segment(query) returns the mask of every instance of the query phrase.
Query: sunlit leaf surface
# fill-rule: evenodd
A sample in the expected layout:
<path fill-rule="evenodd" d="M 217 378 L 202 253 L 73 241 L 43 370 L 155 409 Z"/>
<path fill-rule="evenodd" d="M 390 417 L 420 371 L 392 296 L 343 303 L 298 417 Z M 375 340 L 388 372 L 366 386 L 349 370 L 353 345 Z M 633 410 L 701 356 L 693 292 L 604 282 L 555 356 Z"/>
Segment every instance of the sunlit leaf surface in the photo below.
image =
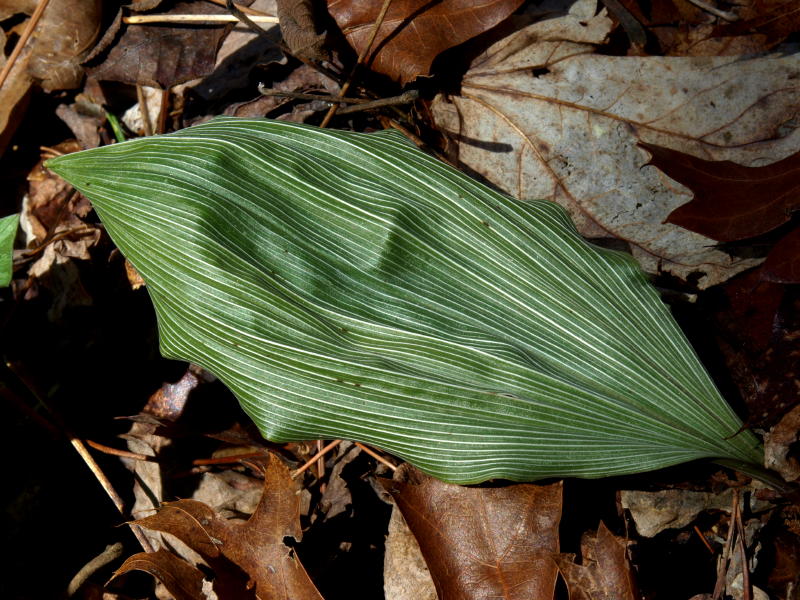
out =
<path fill-rule="evenodd" d="M 541 201 L 521 203 L 496 192 L 417 150 L 395 131 L 367 134 L 325 130 L 286 122 L 222 118 L 169 135 L 142 139 L 52 159 L 47 165 L 89 196 L 115 242 L 145 279 L 158 316 L 163 354 L 199 363 L 223 379 L 267 438 L 276 441 L 345 437 L 378 446 L 443 479 L 463 483 L 501 477 L 524 481 L 553 476 L 595 477 L 644 471 L 699 458 L 722 458 L 752 464 L 762 460 L 759 445 L 722 398 L 662 302 L 629 256 L 587 245 L 558 205 Z"/>

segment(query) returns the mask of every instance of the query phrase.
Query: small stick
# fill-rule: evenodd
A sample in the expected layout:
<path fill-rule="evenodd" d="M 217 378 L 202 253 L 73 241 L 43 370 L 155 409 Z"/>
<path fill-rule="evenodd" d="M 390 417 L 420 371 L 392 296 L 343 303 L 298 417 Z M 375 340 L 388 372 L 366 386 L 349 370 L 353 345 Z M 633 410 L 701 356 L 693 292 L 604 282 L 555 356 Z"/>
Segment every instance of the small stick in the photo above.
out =
<path fill-rule="evenodd" d="M 742 508 L 737 501 L 736 520 L 736 525 L 739 531 L 738 540 L 738 547 L 741 558 L 743 596 L 743 600 L 753 600 L 752 593 L 752 588 L 750 582 L 750 569 L 747 561 L 745 531 L 741 512 Z"/>
<path fill-rule="evenodd" d="M 711 546 L 706 538 L 702 533 L 696 524 L 693 529 L 702 542 L 711 554 L 714 555 L 715 553 L 714 549 Z"/>
<path fill-rule="evenodd" d="M 160 15 L 132 15 L 127 17 L 123 17 L 123 22 L 127 24 L 177 23 L 235 23 L 241 21 L 235 15 L 199 14 L 162 14 Z M 253 16 L 247 18 L 255 23 L 278 23 L 277 17 L 267 16 Z"/>
<path fill-rule="evenodd" d="M 65 155 L 63 154 L 65 153 L 61 151 L 51 147 L 45 146 L 40 146 L 39 148 L 42 153 L 47 153 L 47 154 L 52 156 L 52 157 Z"/>
<path fill-rule="evenodd" d="M 238 20 L 254 32 L 261 38 L 271 43 L 274 43 L 269 37 L 264 29 L 257 25 L 253 20 L 240 10 L 233 2 L 233 0 L 226 0 L 225 8 Z M 279 22 L 275 16 L 275 23 Z"/>
<path fill-rule="evenodd" d="M 692 4 L 703 10 L 728 22 L 735 22 L 740 18 L 734 13 L 722 10 L 710 4 L 704 0 L 687 0 Z"/>
<path fill-rule="evenodd" d="M 103 567 L 117 559 L 123 554 L 123 544 L 118 542 L 107 546 L 98 556 L 93 558 L 80 569 L 70 582 L 67 589 L 66 596 L 72 598 L 76 593 L 89 577 Z"/>
<path fill-rule="evenodd" d="M 731 555 L 736 529 L 735 514 L 738 509 L 739 497 L 738 489 L 734 491 L 733 504 L 731 508 L 731 518 L 730 518 L 728 535 L 722 555 L 718 558 L 717 579 L 712 596 L 712 600 L 719 600 L 724 592 L 727 567 Z"/>
<path fill-rule="evenodd" d="M 343 441 L 339 439 L 331 442 L 319 451 L 304 464 L 292 473 L 290 477 L 295 478 L 309 468 L 320 458 L 326 454 L 331 450 L 340 444 Z"/>
<path fill-rule="evenodd" d="M 400 95 L 392 97 L 363 102 L 350 106 L 339 108 L 338 113 L 340 115 L 348 114 L 387 106 L 391 106 L 410 103 L 419 97 L 419 90 L 409 90 Z"/>
<path fill-rule="evenodd" d="M 130 459 L 135 460 L 153 462 L 153 457 L 142 454 L 132 452 L 118 449 L 101 444 L 88 439 L 86 439 L 85 444 L 94 449 L 106 454 Z"/>
<path fill-rule="evenodd" d="M 33 33 L 46 8 L 50 0 L 40 0 L 30 19 L 7 61 L 0 73 L 0 87 L 2 87 L 25 45 Z"/>
<path fill-rule="evenodd" d="M 283 91 L 266 88 L 263 83 L 258 83 L 258 89 L 259 93 L 266 96 L 284 97 L 294 99 L 316 101 L 322 101 L 329 104 L 338 103 L 346 103 L 361 104 L 371 102 L 369 99 L 359 98 L 337 98 L 333 96 L 306 93 Z"/>
<path fill-rule="evenodd" d="M 149 137 L 153 135 L 153 128 L 151 122 L 146 98 L 142 84 L 136 84 L 137 99 L 138 103 L 143 125 L 144 135 Z"/>
<path fill-rule="evenodd" d="M 121 515 L 125 516 L 125 509 L 123 501 L 109 480 L 89 452 L 81 440 L 71 433 L 65 425 L 59 415 L 52 409 L 38 392 L 32 383 L 10 363 L 6 362 L 7 369 L 16 377 L 19 382 L 25 386 L 33 398 L 47 410 L 58 426 L 95 476 L 114 504 Z M 130 528 L 140 543 L 145 552 L 154 552 L 154 549 L 139 526 L 129 522 Z"/>
<path fill-rule="evenodd" d="M 76 437 L 70 435 L 70 442 L 89 468 L 113 502 L 119 513 L 125 515 L 125 509 L 123 501 L 99 466 L 91 455 L 82 441 Z"/>
<path fill-rule="evenodd" d="M 168 89 L 161 90 L 161 101 L 159 115 L 155 133 L 162 134 L 166 131 L 166 124 L 168 113 L 169 98 L 170 90 Z"/>
<path fill-rule="evenodd" d="M 384 0 L 381 10 L 377 18 L 368 42 L 362 50 L 346 81 L 342 86 L 339 94 L 339 98 L 343 98 L 347 93 L 354 78 L 358 67 L 362 64 L 371 48 L 388 10 L 392 0 Z M 324 129 L 330 122 L 338 110 L 338 104 L 333 104 L 319 126 Z"/>
<path fill-rule="evenodd" d="M 398 467 L 386 459 L 370 448 L 359 442 L 354 442 L 355 445 L 360 448 L 360 449 L 374 458 L 379 462 L 383 464 L 393 471 L 396 471 Z"/>

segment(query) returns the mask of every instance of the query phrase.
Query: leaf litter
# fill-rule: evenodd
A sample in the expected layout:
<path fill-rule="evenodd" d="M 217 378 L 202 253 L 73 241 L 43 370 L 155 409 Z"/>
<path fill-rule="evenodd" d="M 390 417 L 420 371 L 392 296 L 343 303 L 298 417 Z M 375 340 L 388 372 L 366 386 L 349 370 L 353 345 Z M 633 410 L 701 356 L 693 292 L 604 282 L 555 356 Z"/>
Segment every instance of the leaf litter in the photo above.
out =
<path fill-rule="evenodd" d="M 590 0 L 574 3 L 567 14 L 531 25 L 496 43 L 473 62 L 462 83 L 460 95 L 437 97 L 432 108 L 437 124 L 454 138 L 457 163 L 519 199 L 548 198 L 567 207 L 582 234 L 591 238 L 615 238 L 627 241 L 643 268 L 650 273 L 667 272 L 682 278 L 699 273 L 701 287 L 712 286 L 758 263 L 758 259 L 733 257 L 719 250 L 711 239 L 664 222 L 675 209 L 691 200 L 689 192 L 656 169 L 647 167 L 647 156 L 636 144 L 646 142 L 715 161 L 730 160 L 749 167 L 782 159 L 800 150 L 800 133 L 788 124 L 797 110 L 797 77 L 800 66 L 794 56 L 665 58 L 661 57 L 621 57 L 596 54 L 595 46 L 604 42 L 611 30 L 611 20 Z"/>
<path fill-rule="evenodd" d="M 434 124 L 451 136 L 451 154 L 468 170 L 523 198 L 558 197 L 569 206 L 586 236 L 623 239 L 649 272 L 699 278 L 700 288 L 723 284 L 700 295 L 714 322 L 712 330 L 747 406 L 749 424 L 767 430 L 767 457 L 790 478 L 796 473 L 796 375 L 797 337 L 792 318 L 798 270 L 797 230 L 790 225 L 791 200 L 776 202 L 787 186 L 770 193 L 748 173 L 777 168 L 796 157 L 793 51 L 759 56 L 798 30 L 796 6 L 780 0 L 755 0 L 730 6 L 740 20 L 724 24 L 693 4 L 676 0 L 656 0 L 646 4 L 621 1 L 648 33 L 651 55 L 621 56 L 617 49 L 621 29 L 596 2 L 540 3 L 544 18 L 485 49 L 465 75 L 461 93 L 433 101 Z M 147 82 L 169 88 L 177 81 L 197 76 L 194 113 L 266 115 L 316 122 L 319 103 L 256 97 L 255 79 L 286 92 L 338 93 L 338 85 L 313 67 L 284 61 L 276 49 L 239 53 L 256 35 L 245 31 L 225 59 L 216 49 L 225 27 L 174 31 L 187 54 L 179 56 L 158 40 L 151 48 L 111 31 L 90 64 L 102 66 L 101 79 Z M 631 597 L 635 589 L 631 568 L 637 558 L 620 534 L 626 526 L 616 513 L 596 515 L 611 526 L 586 535 L 581 546 L 558 555 L 558 534 L 551 560 L 558 565 L 573 598 Z M 402 24 L 373 51 L 368 66 L 402 83 L 430 74 L 435 56 L 503 21 L 501 3 L 485 8 L 490 17 L 475 29 L 465 26 L 452 37 L 432 32 L 429 7 L 417 13 L 403 2 L 395 8 L 406 22 L 389 19 L 386 29 Z M 472 500 L 431 501 L 443 493 L 433 480 L 412 502 L 419 520 L 436 522 L 458 505 L 466 524 L 451 523 L 456 542 L 431 542 L 443 532 L 421 533 L 429 552 L 449 556 L 435 564 L 448 570 L 447 589 L 459 589 L 478 555 L 491 558 L 485 542 L 509 543 L 501 523 L 471 548 L 463 539 L 480 530 L 474 519 L 502 487 L 462 488 Z M 148 476 L 158 498 L 142 496 L 140 507 L 149 511 L 176 496 L 172 454 L 188 443 L 181 433 L 182 401 L 197 375 L 187 372 L 174 388 L 167 384 L 158 395 L 164 413 L 138 420 L 145 428 L 122 435 L 159 462 L 137 461 L 154 472 Z M 800 526 L 796 507 L 780 503 L 768 518 L 769 530 L 746 518 L 748 555 L 771 599 L 782 600 L 797 586 Z M 261 482 L 239 467 L 207 466 L 191 474 L 193 504 L 181 515 L 198 514 L 225 532 L 236 531 L 261 496 Z M 175 597 L 209 597 L 214 591 L 201 557 L 171 538 L 158 552 L 130 558 L 119 571 L 141 569 L 167 581 Z M 325 512 L 314 505 L 329 506 L 329 519 L 347 520 L 362 500 L 351 494 L 352 477 L 342 465 L 335 472 L 281 485 L 303 489 L 299 519 L 311 531 L 327 522 Z M 34 184 L 25 222 L 29 232 L 52 231 L 65 216 L 91 227 L 94 223 L 83 198 L 66 199 L 67 189 L 43 180 Z M 769 240 L 746 237 L 740 247 L 765 247 L 759 254 L 733 253 L 717 239 L 662 220 L 693 209 L 698 221 L 728 220 L 735 227 L 763 228 Z M 0 91 L 0 130 L 8 143 L 37 84 L 27 73 L 28 51 Z M 384 579 L 402 584 L 403 567 L 416 572 L 412 592 L 433 594 L 433 581 L 410 531 L 395 509 L 390 539 L 406 538 L 399 562 L 387 563 Z M 722 503 L 703 501 L 690 511 L 692 519 L 666 543 L 663 531 L 654 538 L 665 556 L 684 553 L 687 529 L 698 523 L 715 550 L 722 551 L 708 524 Z M 102 120 L 85 120 L 76 102 L 61 110 L 85 146 L 110 142 Z M 108 249 L 76 246 L 70 237 L 52 245 L 49 271 L 62 254 L 68 264 L 98 262 Z M 669 173 L 669 162 L 711 163 L 716 172 L 702 174 L 697 185 Z M 233 453 L 264 448 L 236 428 L 213 434 Z M 725 573 L 729 598 L 765 598 L 758 586 L 745 596 L 741 566 Z M 239 586 L 252 576 L 218 553 L 216 563 L 227 581 Z M 359 51 L 379 6 L 371 6 L 357 34 L 351 23 L 343 34 Z M 745 172 L 751 194 L 730 183 L 719 194 L 704 177 L 730 178 L 735 171 Z M 120 113 L 136 101 L 100 82 L 110 93 L 97 105 Z M 402 125 L 424 136 L 428 106 L 422 100 Z M 743 199 L 757 198 L 765 216 L 749 220 L 746 211 L 732 209 L 734 193 Z M 523 529 L 535 518 L 552 521 L 554 505 L 545 503 L 516 518 Z M 207 529 L 177 526 L 192 543 L 212 553 Z M 134 70 L 101 62 L 116 49 L 134 58 Z M 301 462 L 311 454 L 299 444 L 273 450 Z M 70 322 L 72 301 L 49 315 L 55 323 Z M 380 128 L 376 119 L 342 120 L 342 127 Z M 169 111 L 180 113 L 183 90 L 172 88 Z M 661 166 L 638 142 L 671 154 Z M 53 282 L 53 290 L 81 290 L 80 280 Z M 272 540 L 284 559 L 293 552 L 276 533 Z M 661 598 L 644 577 L 641 581 L 646 598 Z M 443 2 L 436 9 L 451 14 L 464 4 Z M 489 582 L 504 570 L 488 561 Z M 133 10 L 153 10 L 159 2 L 139 2 Z M 580 518 L 567 504 L 561 520 Z M 759 538 L 775 562 L 765 564 Z M 405 31 L 419 35 L 414 44 L 399 34 Z M 765 259 L 762 269 L 736 275 Z M 93 292 L 109 284 L 87 280 Z M 19 30 L 3 26 L 12 43 Z M 720 490 L 691 491 L 706 498 Z M 169 117 L 168 127 L 180 126 L 180 118 Z M 483 589 L 475 583 L 461 598 Z M 310 23 L 318 35 L 327 27 Z M 207 4 L 202 12 L 219 12 Z M 290 518 L 286 530 L 297 531 Z M 710 204 L 697 204 L 703 194 Z"/>

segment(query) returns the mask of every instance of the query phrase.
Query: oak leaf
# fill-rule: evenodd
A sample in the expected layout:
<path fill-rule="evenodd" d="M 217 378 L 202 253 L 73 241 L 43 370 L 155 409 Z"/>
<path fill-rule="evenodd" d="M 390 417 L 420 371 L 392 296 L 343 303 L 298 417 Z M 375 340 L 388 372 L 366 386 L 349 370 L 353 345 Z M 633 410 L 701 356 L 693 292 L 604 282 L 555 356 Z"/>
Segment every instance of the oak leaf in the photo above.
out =
<path fill-rule="evenodd" d="M 548 485 L 518 484 L 501 487 L 470 488 L 442 482 L 405 465 L 397 471 L 394 480 L 381 482 L 392 496 L 418 542 L 434 581 L 440 600 L 462 600 L 492 598 L 508 600 L 552 600 L 558 571 L 551 557 L 559 548 L 558 528 L 561 514 L 562 486 L 561 482 Z"/>
<path fill-rule="evenodd" d="M 391 4 L 372 45 L 365 62 L 373 71 L 383 74 L 404 84 L 420 76 L 428 75 L 434 59 L 442 52 L 487 31 L 507 18 L 522 4 L 521 0 L 443 0 L 439 2 L 430 2 L 426 0 L 395 0 Z M 329 0 L 328 9 L 353 48 L 359 53 L 367 44 L 382 6 L 382 2 L 360 2 L 352 0 Z"/>
<path fill-rule="evenodd" d="M 200 555 L 214 572 L 214 590 L 220 598 L 258 598 L 274 600 L 322 600 L 319 593 L 291 548 L 283 542 L 286 537 L 298 540 L 302 537 L 299 519 L 300 502 L 296 483 L 291 479 L 288 468 L 276 457 L 271 454 L 264 465 L 264 492 L 254 514 L 244 523 L 227 520 L 204 503 L 194 500 L 182 500 L 163 504 L 156 514 L 136 521 L 139 526 L 172 534 Z"/>

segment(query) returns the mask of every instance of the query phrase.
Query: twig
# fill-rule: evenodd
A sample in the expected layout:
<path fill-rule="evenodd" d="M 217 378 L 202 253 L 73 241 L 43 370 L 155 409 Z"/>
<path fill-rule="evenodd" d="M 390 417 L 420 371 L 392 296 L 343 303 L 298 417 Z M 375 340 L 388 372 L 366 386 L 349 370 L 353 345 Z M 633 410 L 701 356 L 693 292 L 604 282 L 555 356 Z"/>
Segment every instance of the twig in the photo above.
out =
<path fill-rule="evenodd" d="M 37 402 L 46 409 L 62 432 L 84 461 L 108 495 L 121 515 L 125 516 L 125 509 L 123 501 L 113 486 L 80 439 L 69 431 L 61 418 L 47 403 L 31 382 L 10 363 L 6 361 L 6 367 L 28 391 Z M 129 523 L 130 528 L 146 552 L 153 552 L 154 549 L 139 527 L 133 523 Z"/>
<path fill-rule="evenodd" d="M 166 122 L 168 114 L 168 110 L 170 89 L 168 88 L 161 91 L 161 101 L 157 124 L 155 133 L 162 134 L 166 131 Z"/>
<path fill-rule="evenodd" d="M 704 0 L 687 0 L 692 4 L 705 11 L 724 20 L 731 22 L 737 21 L 740 18 L 734 13 L 722 10 L 710 4 Z"/>
<path fill-rule="evenodd" d="M 711 554 L 713 555 L 716 553 L 712 547 L 697 525 L 695 525 L 693 529 L 702 542 Z"/>
<path fill-rule="evenodd" d="M 132 452 L 118 449 L 101 444 L 88 439 L 85 440 L 86 445 L 105 454 L 126 458 L 134 460 L 153 462 L 153 457 L 142 454 Z"/>
<path fill-rule="evenodd" d="M 283 97 L 300 100 L 321 101 L 331 104 L 336 103 L 344 103 L 361 104 L 371 102 L 371 100 L 362 98 L 338 98 L 334 96 L 276 90 L 267 88 L 263 83 L 258 83 L 258 89 L 259 93 L 265 96 Z"/>
<path fill-rule="evenodd" d="M 124 503 L 104 473 L 89 452 L 82 440 L 70 434 L 70 442 L 99 482 L 110 498 L 119 512 L 124 515 L 125 511 Z"/>
<path fill-rule="evenodd" d="M 87 225 L 82 225 L 72 229 L 64 231 L 47 238 L 38 246 L 29 250 L 25 250 L 20 253 L 20 257 L 14 261 L 15 268 L 30 261 L 33 257 L 45 250 L 47 246 L 68 237 L 79 234 L 84 234 L 92 232 L 96 230 L 95 226 Z"/>
<path fill-rule="evenodd" d="M 343 107 L 338 110 L 338 114 L 342 115 L 384 107 L 405 104 L 412 102 L 419 97 L 419 90 L 409 90 L 400 95 L 392 97 L 368 101 L 351 106 Z"/>
<path fill-rule="evenodd" d="M 317 479 L 321 481 L 325 474 L 325 462 L 321 455 L 320 458 L 316 461 Z M 323 440 L 316 440 L 316 445 L 318 452 L 321 452 L 323 448 Z M 320 492 L 324 493 L 325 489 L 324 484 L 322 484 Z"/>
<path fill-rule="evenodd" d="M 2 87 L 25 45 L 33 33 L 46 8 L 50 0 L 40 0 L 25 28 L 7 61 L 0 73 L 0 87 Z"/>
<path fill-rule="evenodd" d="M 148 137 L 153 135 L 153 128 L 150 119 L 149 111 L 146 98 L 142 84 L 136 84 L 137 99 L 139 106 L 139 111 L 141 115 L 144 133 L 144 135 Z"/>
<path fill-rule="evenodd" d="M 312 466 L 317 460 L 326 454 L 331 450 L 340 444 L 343 440 L 334 440 L 328 444 L 313 456 L 305 463 L 291 474 L 291 478 L 295 478 Z"/>
<path fill-rule="evenodd" d="M 740 554 L 742 574 L 743 600 L 753 600 L 752 593 L 752 588 L 750 582 L 750 571 L 746 551 L 746 537 L 742 517 L 740 504 L 737 501 L 736 520 L 736 525 L 739 531 L 738 538 L 738 547 Z"/>
<path fill-rule="evenodd" d="M 261 94 L 267 96 L 282 97 L 300 100 L 319 101 L 324 102 L 331 105 L 339 103 L 345 103 L 354 105 L 340 108 L 337 114 L 346 114 L 388 106 L 404 104 L 415 101 L 419 96 L 419 90 L 409 90 L 400 95 L 386 98 L 372 100 L 364 98 L 342 98 L 333 96 L 267 89 L 263 84 L 259 84 L 258 89 Z"/>
<path fill-rule="evenodd" d="M 386 459 L 370 448 L 358 442 L 353 443 L 363 451 L 377 460 L 377 461 L 386 466 L 392 471 L 396 471 L 398 467 Z"/>
<path fill-rule="evenodd" d="M 127 24 L 177 23 L 234 23 L 242 21 L 234 15 L 202 14 L 162 14 L 160 15 L 134 15 L 123 17 L 123 22 Z M 251 23 L 278 23 L 277 17 L 267 16 L 254 16 L 250 17 L 246 17 Z M 261 28 L 256 26 L 258 30 L 263 31 Z"/>
<path fill-rule="evenodd" d="M 46 153 L 52 157 L 65 155 L 65 153 L 55 148 L 50 147 L 46 146 L 40 146 L 39 148 L 42 153 Z"/>
<path fill-rule="evenodd" d="M 275 43 L 269 37 L 264 29 L 260 27 L 249 17 L 236 6 L 233 2 L 233 0 L 226 0 L 225 6 L 230 13 L 249 28 L 261 37 L 271 43 Z M 275 23 L 278 22 L 277 17 L 275 17 Z"/>
<path fill-rule="evenodd" d="M 73 597 L 90 576 L 103 567 L 117 559 L 123 554 L 123 544 L 118 542 L 107 546 L 98 556 L 93 558 L 81 568 L 69 583 L 66 593 L 67 597 Z"/>
<path fill-rule="evenodd" d="M 392 0 L 384 0 L 381 10 L 377 18 L 370 36 L 369 40 L 360 53 L 355 64 L 351 70 L 346 80 L 340 89 L 339 98 L 343 98 L 347 93 L 358 69 L 365 59 L 370 50 L 384 19 Z M 320 125 L 321 128 L 326 127 L 330 122 L 338 110 L 338 103 L 332 105 Z"/>
<path fill-rule="evenodd" d="M 718 559 L 716 584 L 712 596 L 712 600 L 718 600 L 721 598 L 725 588 L 727 565 L 730 559 L 734 539 L 736 530 L 735 518 L 735 514 L 738 509 L 739 497 L 738 490 L 734 490 L 733 504 L 731 508 L 731 514 L 728 535 L 722 555 Z"/>

